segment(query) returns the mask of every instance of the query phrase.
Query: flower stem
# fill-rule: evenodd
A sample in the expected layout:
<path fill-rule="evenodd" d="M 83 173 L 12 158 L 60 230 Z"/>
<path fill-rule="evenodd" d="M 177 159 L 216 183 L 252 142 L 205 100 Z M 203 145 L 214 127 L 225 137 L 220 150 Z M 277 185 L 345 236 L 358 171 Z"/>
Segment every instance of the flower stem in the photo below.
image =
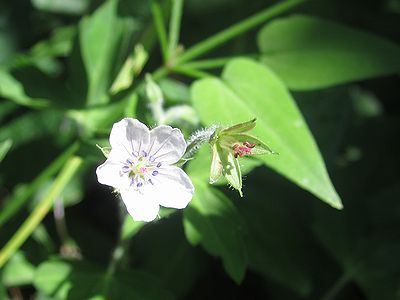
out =
<path fill-rule="evenodd" d="M 183 5 L 183 0 L 172 0 L 172 6 L 170 23 L 169 32 L 169 43 L 168 48 L 169 54 L 169 58 L 174 55 L 179 42 L 179 38 L 181 21 Z"/>
<path fill-rule="evenodd" d="M 158 37 L 160 44 L 162 55 L 165 62 L 169 56 L 168 51 L 167 35 L 166 33 L 165 22 L 163 16 L 161 7 L 157 1 L 156 0 L 152 0 L 151 3 L 151 10 L 155 27 L 157 32 Z"/>
<path fill-rule="evenodd" d="M 214 69 L 223 67 L 226 64 L 231 60 L 236 58 L 239 57 L 247 57 L 256 58 L 260 55 L 258 54 L 245 54 L 241 55 L 228 57 L 224 57 L 207 59 L 188 62 L 184 64 L 185 67 L 197 69 Z"/>
<path fill-rule="evenodd" d="M 3 248 L 0 252 L 0 267 L 2 267 L 6 262 L 25 241 L 45 217 L 50 209 L 54 201 L 73 177 L 79 169 L 83 162 L 82 158 L 75 156 L 67 161 L 60 173 L 57 177 L 48 193 L 42 199 L 29 216 Z"/>
<path fill-rule="evenodd" d="M 270 19 L 291 9 L 308 0 L 289 0 L 287 1 L 281 2 L 258 13 L 226 29 L 202 41 L 190 48 L 182 55 L 175 61 L 177 65 L 191 60 L 206 53 L 235 37 L 247 31 L 248 31 Z"/>

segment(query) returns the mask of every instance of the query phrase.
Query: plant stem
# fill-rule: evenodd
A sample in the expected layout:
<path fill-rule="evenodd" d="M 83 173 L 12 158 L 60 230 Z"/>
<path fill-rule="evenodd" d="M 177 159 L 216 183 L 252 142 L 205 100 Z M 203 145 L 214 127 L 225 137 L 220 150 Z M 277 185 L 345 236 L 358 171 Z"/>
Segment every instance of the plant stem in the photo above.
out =
<path fill-rule="evenodd" d="M 255 27 L 276 16 L 285 12 L 302 3 L 308 0 L 289 0 L 287 1 L 281 2 L 258 13 L 226 29 L 202 41 L 188 49 L 185 53 L 176 60 L 177 65 L 191 60 L 206 53 L 211 50 L 237 36 Z"/>
<path fill-rule="evenodd" d="M 151 3 L 151 10 L 155 26 L 160 44 L 162 54 L 164 61 L 167 61 L 168 57 L 169 57 L 168 50 L 167 36 L 166 32 L 165 23 L 163 16 L 161 7 L 160 6 L 156 0 L 152 0 Z"/>
<path fill-rule="evenodd" d="M 51 188 L 44 198 L 42 199 L 29 216 L 3 248 L 0 252 L 0 269 L 7 261 L 25 241 L 44 218 L 49 211 L 54 201 L 77 172 L 83 161 L 80 157 L 74 156 L 68 160 L 54 182 Z"/>
<path fill-rule="evenodd" d="M 120 217 L 120 227 L 117 244 L 114 249 L 110 260 L 105 275 L 104 273 L 102 294 L 108 299 L 108 296 L 110 285 L 113 277 L 120 263 L 126 254 L 129 244 L 130 240 L 124 238 L 123 234 L 124 224 L 126 218 L 130 218 L 130 215 L 127 214 L 125 206 L 121 202 L 119 207 Z"/>
<path fill-rule="evenodd" d="M 188 67 L 185 65 L 181 65 L 183 66 L 176 66 L 172 68 L 172 71 L 176 73 L 178 73 L 192 77 L 197 79 L 198 78 L 202 78 L 211 77 L 212 75 L 203 71 L 197 70 L 193 68 Z"/>
<path fill-rule="evenodd" d="M 338 279 L 333 285 L 321 298 L 321 300 L 331 300 L 335 299 L 338 294 L 343 288 L 351 279 L 351 278 L 350 274 L 346 273 L 345 273 L 340 277 Z"/>
<path fill-rule="evenodd" d="M 0 215 L 0 226 L 9 220 L 26 202 L 32 194 L 62 167 L 65 163 L 79 148 L 79 143 L 75 142 L 77 143 L 72 144 L 69 148 L 58 157 L 38 176 L 25 188 L 20 192 L 16 192 L 8 201 L 9 204 L 3 209 Z"/>
<path fill-rule="evenodd" d="M 211 69 L 220 68 L 222 67 L 231 60 L 240 57 L 249 57 L 256 58 L 260 55 L 258 54 L 242 54 L 244 55 L 240 55 L 228 57 L 224 57 L 207 59 L 188 62 L 184 64 L 185 67 L 197 69 Z"/>
<path fill-rule="evenodd" d="M 169 46 L 168 44 L 169 57 L 174 56 L 177 46 L 179 42 L 179 38 L 181 22 L 182 13 L 183 5 L 183 0 L 172 0 L 172 6 L 170 23 L 169 32 Z"/>

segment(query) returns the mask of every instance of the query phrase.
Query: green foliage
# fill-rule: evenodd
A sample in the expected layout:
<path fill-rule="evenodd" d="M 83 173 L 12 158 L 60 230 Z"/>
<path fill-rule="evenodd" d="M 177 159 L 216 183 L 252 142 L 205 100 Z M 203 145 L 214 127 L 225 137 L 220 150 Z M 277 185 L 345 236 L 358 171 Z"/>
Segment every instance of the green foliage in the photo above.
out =
<path fill-rule="evenodd" d="M 310 90 L 324 88 L 353 81 L 363 80 L 379 76 L 389 75 L 400 72 L 400 46 L 373 34 L 357 30 L 319 18 L 299 15 L 301 16 L 292 16 L 276 20 L 268 24 L 259 32 L 258 43 L 262 56 L 261 61 L 271 68 L 285 83 L 291 90 Z"/>
<path fill-rule="evenodd" d="M 53 259 L 39 265 L 34 275 L 34 283 L 35 287 L 46 295 L 58 299 L 121 299 L 121 297 L 132 299 L 174 299 L 171 295 L 158 284 L 156 279 L 147 274 L 136 271 L 121 272 L 114 275 L 108 283 L 105 271 L 98 267 L 84 262 L 63 260 L 59 259 Z"/>
<path fill-rule="evenodd" d="M 136 0 L 64 1 L 33 0 L 25 3 L 1 2 L 0 8 L 0 299 L 236 299 L 323 300 L 346 299 L 389 300 L 400 299 L 400 270 L 398 233 L 400 229 L 399 146 L 397 141 L 400 131 L 398 106 L 400 61 L 399 16 L 395 1 L 323 1 L 287 0 L 268 7 L 263 1 Z M 154 223 L 136 222 L 128 215 L 116 190 L 97 184 L 95 170 L 105 157 L 96 146 L 109 150 L 109 135 L 112 125 L 124 117 L 133 117 L 154 128 L 157 122 L 180 128 L 185 136 L 199 135 L 199 144 L 189 144 L 190 153 L 179 162 L 196 186 L 193 199 L 183 211 L 163 207 Z M 253 143 L 252 154 L 275 152 L 279 154 L 235 157 L 231 143 Z M 146 96 L 146 75 L 157 89 L 157 109 Z M 232 186 L 243 191 L 244 197 L 231 190 Z M 219 161 L 235 170 L 222 169 Z M 224 137 L 213 145 L 222 130 Z"/>
<path fill-rule="evenodd" d="M 125 49 L 121 47 L 124 37 L 132 34 L 134 25 L 131 20 L 119 18 L 117 14 L 117 8 L 118 2 L 114 0 L 105 2 L 91 17 L 85 17 L 81 22 L 79 26 L 79 38 L 83 62 L 88 76 L 88 90 L 87 101 L 88 105 L 92 105 L 102 103 L 106 103 L 109 101 L 107 93 L 113 81 L 114 67 L 120 63 L 118 60 L 123 53 Z"/>

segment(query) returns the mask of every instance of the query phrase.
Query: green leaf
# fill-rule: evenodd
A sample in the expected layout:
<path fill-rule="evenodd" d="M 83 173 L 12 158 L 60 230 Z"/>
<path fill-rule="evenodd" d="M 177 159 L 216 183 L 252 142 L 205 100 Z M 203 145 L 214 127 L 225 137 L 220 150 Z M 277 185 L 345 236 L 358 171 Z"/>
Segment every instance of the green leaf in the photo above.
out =
<path fill-rule="evenodd" d="M 244 238 L 245 226 L 239 213 L 229 199 L 221 192 L 211 187 L 203 181 L 192 179 L 195 186 L 195 193 L 189 207 L 184 210 L 184 223 L 185 233 L 189 242 L 195 245 L 200 243 L 210 254 L 221 257 L 225 269 L 232 279 L 239 283 L 243 280 L 247 265 L 247 250 L 243 238 Z"/>
<path fill-rule="evenodd" d="M 7 140 L 0 142 L 0 163 L 3 160 L 7 153 L 10 149 L 12 145 L 12 141 L 11 139 L 7 139 Z"/>
<path fill-rule="evenodd" d="M 15 102 L 16 103 L 25 106 L 36 108 L 42 108 L 46 107 L 50 104 L 49 100 L 45 99 L 38 99 L 29 97 L 26 93 L 22 84 L 9 73 L 5 70 L 0 69 L 0 96 L 1 96 Z"/>
<path fill-rule="evenodd" d="M 80 261 L 71 261 L 58 259 L 54 259 L 43 263 L 36 269 L 34 280 L 34 286 L 46 295 L 51 296 L 57 299 L 93 299 L 90 297 L 99 297 L 99 299 L 171 299 L 171 295 L 157 282 L 157 279 L 143 272 L 131 271 L 117 272 L 110 280 L 109 287 L 109 293 L 104 294 L 105 274 L 105 270 L 91 264 Z"/>
<path fill-rule="evenodd" d="M 188 86 L 181 82 L 168 78 L 164 78 L 159 81 L 159 85 L 162 90 L 164 95 L 167 102 L 176 103 L 186 103 L 189 101 L 190 97 L 190 92 Z"/>
<path fill-rule="evenodd" d="M 85 11 L 89 6 L 91 0 L 72 0 L 68 1 L 58 0 L 32 0 L 32 4 L 36 9 L 49 12 L 56 13 L 75 15 L 79 15 L 85 12 Z"/>
<path fill-rule="evenodd" d="M 291 90 L 307 90 L 323 88 L 339 84 L 398 73 L 400 69 L 400 46 L 373 34 L 357 30 L 322 19 L 306 16 L 292 16 L 276 20 L 267 24 L 258 34 L 258 43 L 262 56 L 262 62 L 269 66 L 285 83 Z"/>
<path fill-rule="evenodd" d="M 113 80 L 112 75 L 117 58 L 121 40 L 124 36 L 124 34 L 130 31 L 132 23 L 127 19 L 118 18 L 117 9 L 118 1 L 111 0 L 106 2 L 96 10 L 92 16 L 83 18 L 79 26 L 79 38 L 83 62 L 87 73 L 89 85 L 87 100 L 89 105 L 103 103 L 109 102 L 107 94 Z"/>
<path fill-rule="evenodd" d="M 63 115 L 56 111 L 47 110 L 43 111 L 35 111 L 26 113 L 18 118 L 16 118 L 0 128 L 0 141 L 5 139 L 12 138 L 13 142 L 13 149 L 38 139 L 48 136 L 60 134 L 62 130 L 59 130 Z"/>
<path fill-rule="evenodd" d="M 94 132 L 105 130 L 109 133 L 109 129 L 115 121 L 122 118 L 126 115 L 132 117 L 136 114 L 137 94 L 130 93 L 123 99 L 117 102 L 112 103 L 107 105 L 97 106 L 79 110 L 71 110 L 68 112 L 69 116 L 76 120 L 79 125 L 83 128 L 85 134 L 90 135 Z M 130 111 L 128 113 L 127 111 L 128 106 Z"/>
<path fill-rule="evenodd" d="M 27 285 L 32 283 L 34 271 L 35 271 L 35 267 L 29 262 L 27 260 L 22 252 L 18 251 L 11 258 L 7 264 L 4 268 L 2 281 L 5 286 L 9 287 L 13 287 L 23 285 Z"/>
<path fill-rule="evenodd" d="M 261 156 L 259 159 L 269 166 L 301 187 L 315 195 L 335 208 L 342 208 L 341 201 L 334 188 L 327 173 L 325 165 L 317 146 L 304 120 L 293 99 L 281 81 L 267 67 L 247 59 L 236 59 L 227 64 L 222 75 L 222 80 L 217 78 L 210 78 L 199 80 L 192 87 L 192 96 L 195 108 L 198 110 L 201 120 L 207 125 L 218 123 L 227 124 L 245 121 L 257 117 L 257 124 L 252 133 L 272 148 L 280 156 Z"/>

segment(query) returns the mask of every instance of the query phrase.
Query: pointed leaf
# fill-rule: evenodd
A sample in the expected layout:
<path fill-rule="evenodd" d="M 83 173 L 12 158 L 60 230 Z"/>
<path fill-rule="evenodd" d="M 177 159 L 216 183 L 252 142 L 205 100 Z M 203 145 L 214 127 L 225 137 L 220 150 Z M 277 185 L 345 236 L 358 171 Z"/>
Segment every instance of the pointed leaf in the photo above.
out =
<path fill-rule="evenodd" d="M 293 99 L 281 81 L 267 67 L 248 59 L 235 59 L 226 65 L 221 79 L 213 78 L 208 78 L 197 81 L 192 87 L 192 96 L 195 107 L 198 111 L 202 121 L 206 124 L 241 122 L 251 118 L 257 117 L 257 125 L 252 132 L 268 144 L 272 149 L 280 154 L 279 156 L 261 156 L 260 159 L 266 164 L 298 185 L 321 199 L 336 208 L 342 208 L 341 201 L 334 188 L 327 173 L 325 165 L 317 146 L 302 116 Z"/>

